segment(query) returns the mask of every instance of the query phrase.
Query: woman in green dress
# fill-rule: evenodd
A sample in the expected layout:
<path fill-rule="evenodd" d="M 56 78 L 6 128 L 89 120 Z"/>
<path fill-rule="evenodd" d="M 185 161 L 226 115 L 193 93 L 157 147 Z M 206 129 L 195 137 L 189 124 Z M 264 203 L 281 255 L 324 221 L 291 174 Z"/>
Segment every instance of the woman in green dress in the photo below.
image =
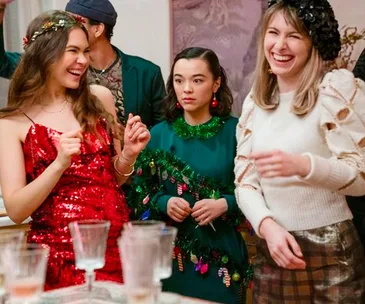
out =
<path fill-rule="evenodd" d="M 139 219 L 161 219 L 179 228 L 173 256 L 173 275 L 168 279 L 163 281 L 163 290 L 175 292 L 184 295 L 224 303 L 245 303 L 245 295 L 251 271 L 248 265 L 246 246 L 238 230 L 244 219 L 237 206 L 234 194 L 234 176 L 233 171 L 236 148 L 235 129 L 238 120 L 230 116 L 233 99 L 227 84 L 226 74 L 214 52 L 208 49 L 193 47 L 184 50 L 175 57 L 167 85 L 168 95 L 164 104 L 165 121 L 152 128 L 150 143 L 137 160 L 134 197 L 129 200 L 133 216 Z"/>

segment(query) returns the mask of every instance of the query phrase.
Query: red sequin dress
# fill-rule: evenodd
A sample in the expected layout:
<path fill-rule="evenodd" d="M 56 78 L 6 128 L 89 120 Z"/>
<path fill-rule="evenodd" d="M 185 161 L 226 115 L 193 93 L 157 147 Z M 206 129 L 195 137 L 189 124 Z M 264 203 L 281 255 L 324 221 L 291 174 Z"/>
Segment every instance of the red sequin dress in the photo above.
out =
<path fill-rule="evenodd" d="M 104 268 L 96 271 L 96 279 L 122 282 L 121 262 L 117 243 L 123 224 L 128 221 L 128 213 L 124 194 L 120 192 L 116 179 L 111 159 L 114 154 L 113 142 L 106 130 L 105 123 L 102 121 L 97 124 L 97 129 L 104 141 L 100 141 L 95 134 L 85 133 L 80 155 L 73 156 L 71 165 L 64 173 L 52 191 L 44 202 L 31 216 L 30 230 L 28 236 L 28 242 L 49 244 L 51 250 L 49 258 L 45 288 L 47 290 L 84 283 L 84 272 L 75 267 L 73 248 L 68 225 L 71 221 L 89 219 L 98 219 L 109 220 L 111 224 L 106 253 L 106 262 Z M 57 155 L 57 150 L 56 146 L 61 133 L 57 131 L 39 124 L 34 123 L 30 128 L 26 137 L 23 147 L 27 177 L 28 183 L 34 180 L 50 165 Z"/>

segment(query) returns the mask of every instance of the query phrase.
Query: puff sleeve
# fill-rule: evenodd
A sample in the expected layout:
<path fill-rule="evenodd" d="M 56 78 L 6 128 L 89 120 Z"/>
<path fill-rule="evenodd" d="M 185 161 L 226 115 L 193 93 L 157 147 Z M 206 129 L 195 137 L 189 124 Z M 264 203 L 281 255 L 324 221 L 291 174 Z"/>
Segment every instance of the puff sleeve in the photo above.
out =
<path fill-rule="evenodd" d="M 325 188 L 345 195 L 360 196 L 365 194 L 365 84 L 361 79 L 356 79 L 350 71 L 341 69 L 326 74 L 320 86 L 318 101 L 320 104 L 321 113 L 320 120 L 320 127 L 324 135 L 327 145 L 333 156 L 330 158 L 326 158 L 309 153 L 304 153 L 310 158 L 311 164 L 311 168 L 310 172 L 303 180 L 313 185 L 320 186 Z"/>
<path fill-rule="evenodd" d="M 241 116 L 236 129 L 237 147 L 237 153 L 235 159 L 235 193 L 238 205 L 248 220 L 249 220 L 257 235 L 261 237 L 258 228 L 263 220 L 268 217 L 273 217 L 272 213 L 269 209 L 266 204 L 255 168 L 253 162 L 247 158 L 252 150 L 252 118 L 255 105 L 249 94 L 244 102 Z"/>

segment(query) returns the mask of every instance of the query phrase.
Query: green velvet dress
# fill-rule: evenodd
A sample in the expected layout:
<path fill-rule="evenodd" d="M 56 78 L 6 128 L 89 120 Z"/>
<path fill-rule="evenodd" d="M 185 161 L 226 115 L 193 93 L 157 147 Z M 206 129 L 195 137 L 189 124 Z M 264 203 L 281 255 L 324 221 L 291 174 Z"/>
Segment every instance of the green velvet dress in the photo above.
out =
<path fill-rule="evenodd" d="M 172 125 L 164 121 L 152 128 L 150 141 L 147 148 L 141 153 L 136 165 L 137 175 L 134 182 L 135 194 L 129 201 L 133 211 L 132 216 L 142 219 L 162 219 L 178 228 L 178 235 L 175 244 L 173 264 L 173 273 L 170 278 L 163 281 L 163 290 L 222 303 L 245 303 L 245 294 L 251 271 L 248 266 L 246 246 L 239 232 L 240 225 L 245 222 L 236 202 L 234 194 L 234 175 L 233 171 L 236 148 L 235 130 L 238 119 L 232 117 L 224 119 L 216 117 L 204 124 L 194 127 L 188 126 L 182 118 L 178 119 Z M 181 197 L 190 203 L 190 207 L 194 206 L 195 202 L 205 198 L 226 198 L 228 205 L 228 211 L 213 222 L 214 229 L 209 225 L 201 227 L 197 226 L 197 222 L 190 216 L 180 224 L 173 221 L 166 215 L 167 203 L 170 197 Z"/>

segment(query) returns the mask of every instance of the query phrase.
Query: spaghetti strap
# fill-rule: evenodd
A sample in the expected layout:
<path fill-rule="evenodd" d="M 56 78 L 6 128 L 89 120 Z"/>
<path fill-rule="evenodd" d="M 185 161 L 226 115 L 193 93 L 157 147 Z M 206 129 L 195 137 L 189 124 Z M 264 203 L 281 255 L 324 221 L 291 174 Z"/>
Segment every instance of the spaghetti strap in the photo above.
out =
<path fill-rule="evenodd" d="M 36 123 L 24 112 L 20 110 L 21 113 L 25 116 L 34 124 Z"/>

